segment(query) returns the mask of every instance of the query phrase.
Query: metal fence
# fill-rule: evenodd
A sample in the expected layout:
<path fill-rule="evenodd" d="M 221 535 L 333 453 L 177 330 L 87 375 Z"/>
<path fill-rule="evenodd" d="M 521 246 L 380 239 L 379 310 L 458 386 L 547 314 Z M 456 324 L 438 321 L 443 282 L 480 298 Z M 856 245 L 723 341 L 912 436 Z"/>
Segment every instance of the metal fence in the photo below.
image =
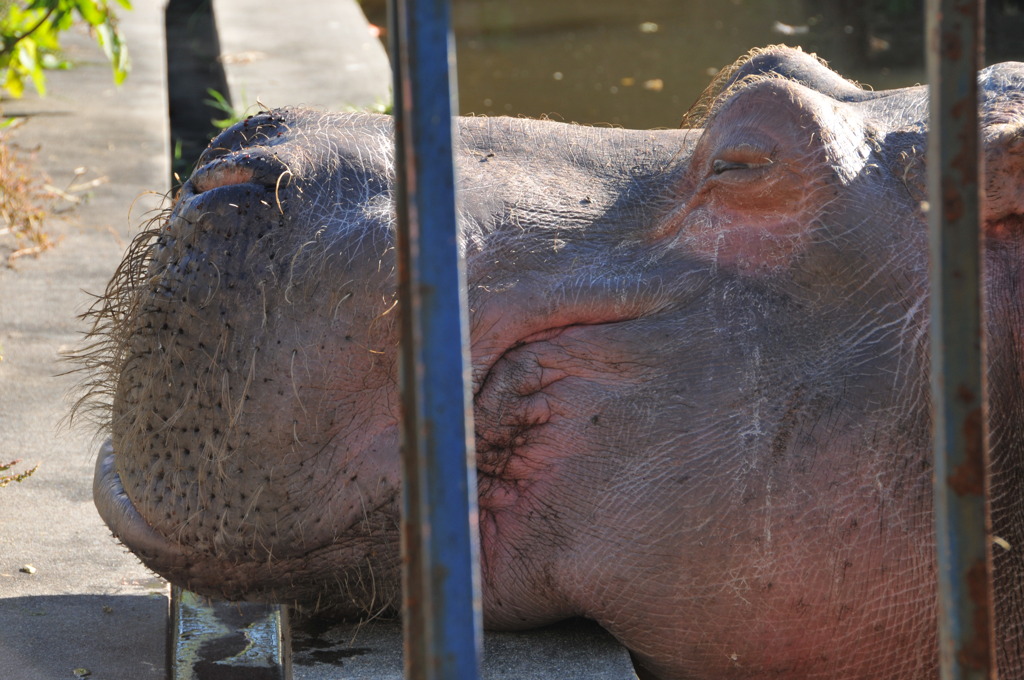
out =
<path fill-rule="evenodd" d="M 403 405 L 403 516 L 405 671 L 410 680 L 473 680 L 479 676 L 481 640 L 476 493 L 464 270 L 456 229 L 455 178 L 452 155 L 454 72 L 449 0 L 389 0 L 395 104 L 399 285 L 402 332 L 400 374 Z M 928 77 L 931 87 L 928 163 L 931 250 L 932 386 L 934 417 L 934 497 L 937 546 L 940 676 L 943 680 L 992 679 L 996 677 L 993 642 L 990 542 L 986 507 L 986 416 L 979 215 L 980 179 L 977 72 L 982 63 L 983 3 L 978 0 L 927 0 Z M 281 661 L 266 677 L 287 676 L 287 636 L 278 638 Z M 176 620 L 193 616 L 190 601 L 175 593 Z"/>
<path fill-rule="evenodd" d="M 471 417 L 466 385 L 458 379 L 467 375 L 464 274 L 456 237 L 451 119 L 454 83 L 448 0 L 390 0 L 398 168 L 400 280 L 403 330 L 402 375 L 405 427 L 405 597 L 407 678 L 465 680 L 477 677 L 480 646 L 478 576 L 476 572 L 475 487 L 472 471 Z M 991 636 L 991 581 L 985 503 L 985 401 L 979 254 L 979 158 L 976 73 L 982 62 L 982 3 L 977 0 L 927 0 L 928 66 L 932 90 L 929 144 L 929 219 L 932 247 L 932 357 L 934 413 L 935 507 L 939 577 L 940 661 L 942 679 L 993 678 L 995 673 Z"/>

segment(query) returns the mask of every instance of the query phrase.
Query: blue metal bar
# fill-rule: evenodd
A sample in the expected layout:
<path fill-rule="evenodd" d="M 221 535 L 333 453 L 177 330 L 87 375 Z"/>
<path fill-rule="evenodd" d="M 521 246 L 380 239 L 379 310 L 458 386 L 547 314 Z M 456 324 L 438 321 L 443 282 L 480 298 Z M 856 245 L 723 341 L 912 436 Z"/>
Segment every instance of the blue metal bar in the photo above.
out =
<path fill-rule="evenodd" d="M 940 677 L 944 680 L 995 679 L 992 628 L 991 560 L 988 554 L 990 525 L 986 510 L 987 414 L 984 366 L 979 211 L 980 170 L 979 153 L 977 72 L 982 62 L 982 3 L 977 0 L 927 0 L 928 73 L 931 90 L 928 157 L 929 221 L 931 244 L 931 373 L 934 419 L 934 497 L 937 547 Z"/>
<path fill-rule="evenodd" d="M 452 149 L 454 65 L 448 0 L 389 0 L 395 107 L 398 236 L 397 240 L 401 334 L 400 378 L 403 404 L 403 527 L 405 654 L 406 678 L 418 680 L 472 680 L 478 677 L 481 640 L 475 464 L 469 372 L 465 273 L 456 228 L 455 179 Z"/>

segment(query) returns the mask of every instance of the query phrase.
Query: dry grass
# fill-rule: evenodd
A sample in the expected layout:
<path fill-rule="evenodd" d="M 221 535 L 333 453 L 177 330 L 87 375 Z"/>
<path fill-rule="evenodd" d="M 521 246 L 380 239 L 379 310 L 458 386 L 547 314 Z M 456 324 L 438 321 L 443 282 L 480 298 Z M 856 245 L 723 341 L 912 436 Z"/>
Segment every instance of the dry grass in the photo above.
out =
<path fill-rule="evenodd" d="M 26 471 L 18 473 L 6 474 L 0 474 L 0 489 L 12 483 L 22 482 L 30 476 L 40 467 L 38 465 Z M 17 464 L 21 462 L 20 460 L 15 460 L 5 464 L 0 464 L 0 473 L 4 473 L 10 470 Z"/>
<path fill-rule="evenodd" d="M 0 248 L 7 253 L 7 263 L 9 267 L 17 258 L 27 255 L 36 255 L 52 247 L 56 244 L 43 229 L 43 221 L 47 213 L 47 205 L 54 196 L 47 186 L 45 178 L 32 171 L 29 160 L 22 159 L 10 143 L 9 134 L 0 134 Z"/>

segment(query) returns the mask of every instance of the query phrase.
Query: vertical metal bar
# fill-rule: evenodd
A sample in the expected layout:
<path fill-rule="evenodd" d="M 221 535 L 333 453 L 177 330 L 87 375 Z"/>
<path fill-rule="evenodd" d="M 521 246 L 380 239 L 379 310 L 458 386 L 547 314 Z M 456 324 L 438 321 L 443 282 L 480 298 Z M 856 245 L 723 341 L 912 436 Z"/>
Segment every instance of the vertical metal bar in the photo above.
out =
<path fill-rule="evenodd" d="M 931 243 L 931 375 L 934 417 L 934 493 L 937 546 L 940 677 L 946 680 L 995 678 L 995 663 L 992 651 L 991 564 L 988 556 L 990 527 L 986 511 L 986 415 L 983 340 L 979 214 L 980 198 L 977 71 L 982 62 L 982 3 L 977 0 L 927 0 L 928 53 L 927 58 L 931 97 L 928 156 L 929 220 Z"/>
<path fill-rule="evenodd" d="M 454 62 L 448 0 L 389 0 L 394 80 L 397 182 L 399 305 L 402 325 L 400 371 L 403 406 L 403 523 L 405 654 L 406 678 L 418 680 L 472 680 L 478 677 L 481 642 L 476 491 L 468 349 L 465 273 L 456 230 L 455 181 L 452 147 Z"/>

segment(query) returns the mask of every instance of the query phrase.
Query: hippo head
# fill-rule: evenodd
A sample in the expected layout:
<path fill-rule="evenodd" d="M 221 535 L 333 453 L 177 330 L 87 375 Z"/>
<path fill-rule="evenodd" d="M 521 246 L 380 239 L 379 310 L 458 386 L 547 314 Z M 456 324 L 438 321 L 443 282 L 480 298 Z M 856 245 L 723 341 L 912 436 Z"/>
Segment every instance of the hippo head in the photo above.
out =
<path fill-rule="evenodd" d="M 521 629 L 576 615 L 594 618 L 625 643 L 648 670 L 661 678 L 921 678 L 935 673 L 935 632 L 928 367 L 928 256 L 924 183 L 927 88 L 872 92 L 853 85 L 804 52 L 772 47 L 743 59 L 709 90 L 683 130 L 634 131 L 505 118 L 460 118 L 456 146 L 460 243 L 467 265 L 485 625 Z M 93 394 L 108 394 L 111 444 L 100 453 L 96 481 L 96 505 L 114 533 L 152 569 L 189 588 L 212 595 L 306 603 L 343 615 L 391 611 L 399 603 L 399 419 L 391 118 L 286 110 L 257 114 L 213 140 L 167 216 L 138 237 L 96 310 Z M 1024 64 L 1002 64 L 981 72 L 987 194 L 984 206 L 994 531 L 1007 548 L 995 547 L 999 664 L 1009 674 L 1024 672 L 1022 476 L 1012 459 L 1024 444 L 1022 370 L 1022 152 Z"/>

